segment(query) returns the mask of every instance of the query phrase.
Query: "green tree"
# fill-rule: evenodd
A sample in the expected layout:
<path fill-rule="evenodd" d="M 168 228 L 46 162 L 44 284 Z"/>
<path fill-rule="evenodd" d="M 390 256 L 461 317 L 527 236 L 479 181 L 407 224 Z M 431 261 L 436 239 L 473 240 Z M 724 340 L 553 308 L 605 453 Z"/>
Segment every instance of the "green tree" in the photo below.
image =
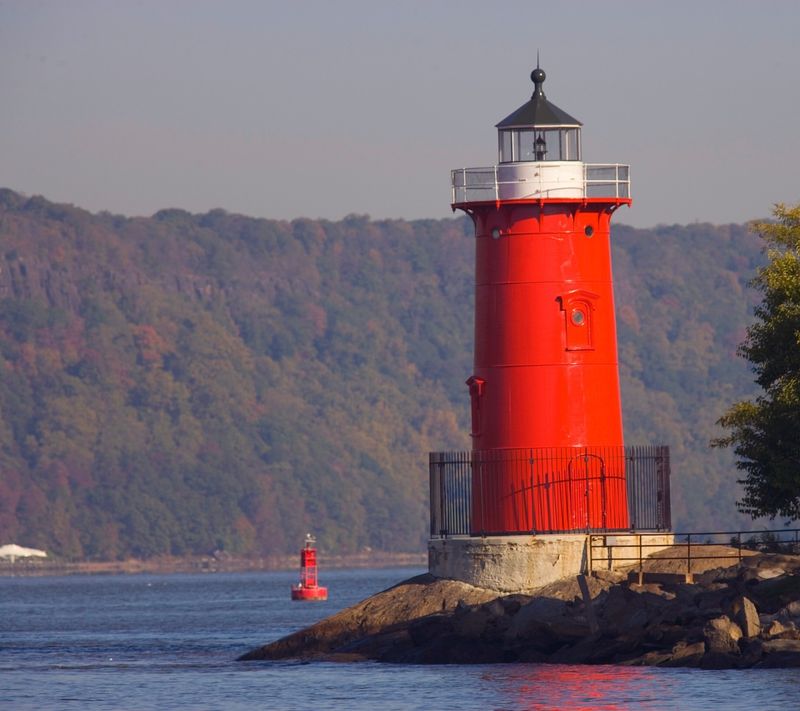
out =
<path fill-rule="evenodd" d="M 744 495 L 738 504 L 741 511 L 752 516 L 800 518 L 800 356 L 800 203 L 792 208 L 779 203 L 774 210 L 775 222 L 754 222 L 752 228 L 766 243 L 768 263 L 757 272 L 752 284 L 764 297 L 755 310 L 755 321 L 747 330 L 746 338 L 739 348 L 739 353 L 750 362 L 763 393 L 751 400 L 740 401 L 731 406 L 718 422 L 729 434 L 712 442 L 712 446 L 732 446 L 738 458 L 736 466 L 746 474 L 740 482 L 744 487 Z"/>

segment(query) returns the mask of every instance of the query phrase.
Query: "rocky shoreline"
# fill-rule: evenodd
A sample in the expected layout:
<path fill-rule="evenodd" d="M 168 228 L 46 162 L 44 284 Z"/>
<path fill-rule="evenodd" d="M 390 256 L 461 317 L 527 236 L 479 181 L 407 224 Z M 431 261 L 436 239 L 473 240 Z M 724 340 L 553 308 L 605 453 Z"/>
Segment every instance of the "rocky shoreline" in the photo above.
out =
<path fill-rule="evenodd" d="M 406 581 L 314 625 L 243 655 L 240 660 L 313 659 L 427 664 L 524 662 L 578 664 L 613 664 L 711 668 L 800 667 L 800 555 L 753 553 L 724 567 L 702 570 L 721 561 L 706 561 L 687 583 L 675 560 L 649 560 L 640 585 L 638 572 L 605 571 L 589 577 L 562 580 L 537 590 L 508 595 L 425 574 Z"/>

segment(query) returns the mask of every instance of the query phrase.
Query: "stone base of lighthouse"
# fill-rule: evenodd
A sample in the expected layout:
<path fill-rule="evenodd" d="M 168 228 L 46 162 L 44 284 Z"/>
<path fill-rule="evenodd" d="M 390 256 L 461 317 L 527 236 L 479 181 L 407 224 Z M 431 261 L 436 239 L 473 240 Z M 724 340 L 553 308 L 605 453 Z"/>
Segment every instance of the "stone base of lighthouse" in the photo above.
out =
<path fill-rule="evenodd" d="M 506 593 L 512 593 L 533 590 L 560 579 L 599 570 L 621 569 L 636 564 L 641 556 L 647 557 L 674 544 L 674 533 L 584 534 L 562 534 L 483 537 L 452 537 L 428 540 L 429 572 L 436 577 L 457 580 L 479 587 Z"/>

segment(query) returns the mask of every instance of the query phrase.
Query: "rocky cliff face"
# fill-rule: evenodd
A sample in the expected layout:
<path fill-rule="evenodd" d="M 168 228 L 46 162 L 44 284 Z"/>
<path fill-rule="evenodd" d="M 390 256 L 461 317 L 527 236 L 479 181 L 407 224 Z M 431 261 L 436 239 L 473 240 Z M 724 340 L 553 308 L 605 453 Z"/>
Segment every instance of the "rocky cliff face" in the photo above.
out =
<path fill-rule="evenodd" d="M 682 575 L 658 571 L 658 564 L 652 565 L 642 584 L 629 582 L 627 574 L 611 572 L 587 578 L 588 605 L 575 579 L 562 580 L 532 594 L 497 597 L 488 591 L 426 576 L 410 580 L 298 633 L 248 653 L 242 659 L 323 658 L 409 663 L 478 663 L 519 662 L 685 666 L 725 668 L 800 666 L 800 556 L 760 554 L 747 557 L 740 565 L 708 570 L 695 576 L 693 583 L 685 583 Z M 671 560 L 661 566 L 669 570 Z"/>
<path fill-rule="evenodd" d="M 2 212 L 2 195 L 0 195 L 0 234 L 4 251 L 0 255 L 0 298 L 33 299 L 49 306 L 77 315 L 87 284 L 102 292 L 130 293 L 149 284 L 168 294 L 180 294 L 205 303 L 225 289 L 215 278 L 193 272 L 188 266 L 188 255 L 177 255 L 174 249 L 166 249 L 165 258 L 156 268 L 145 269 L 140 262 L 141 252 L 150 249 L 157 250 L 159 240 L 165 248 L 175 241 L 168 228 L 158 229 L 160 223 L 147 219 L 122 219 L 112 224 L 75 208 L 65 207 L 54 216 L 51 209 L 43 215 L 36 215 L 34 207 L 28 207 L 36 198 L 20 203 L 17 211 Z M 180 251 L 191 251 L 184 245 Z"/>

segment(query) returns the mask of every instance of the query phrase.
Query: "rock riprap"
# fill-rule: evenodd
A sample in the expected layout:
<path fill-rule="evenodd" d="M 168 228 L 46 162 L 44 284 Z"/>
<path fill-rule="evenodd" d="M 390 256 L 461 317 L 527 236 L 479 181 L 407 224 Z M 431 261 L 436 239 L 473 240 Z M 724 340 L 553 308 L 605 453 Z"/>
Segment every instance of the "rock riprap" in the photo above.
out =
<path fill-rule="evenodd" d="M 727 568 L 718 568 L 695 574 L 693 583 L 685 583 L 682 575 L 650 569 L 641 585 L 636 574 L 605 571 L 585 579 L 588 595 L 584 599 L 577 579 L 564 579 L 535 591 L 498 597 L 497 592 L 427 575 L 412 578 L 312 626 L 247 653 L 241 660 L 301 658 L 321 658 L 344 661 L 374 660 L 383 662 L 436 664 L 441 663 L 544 662 L 554 663 L 685 666 L 724 668 L 800 666 L 800 556 L 757 554 Z"/>

